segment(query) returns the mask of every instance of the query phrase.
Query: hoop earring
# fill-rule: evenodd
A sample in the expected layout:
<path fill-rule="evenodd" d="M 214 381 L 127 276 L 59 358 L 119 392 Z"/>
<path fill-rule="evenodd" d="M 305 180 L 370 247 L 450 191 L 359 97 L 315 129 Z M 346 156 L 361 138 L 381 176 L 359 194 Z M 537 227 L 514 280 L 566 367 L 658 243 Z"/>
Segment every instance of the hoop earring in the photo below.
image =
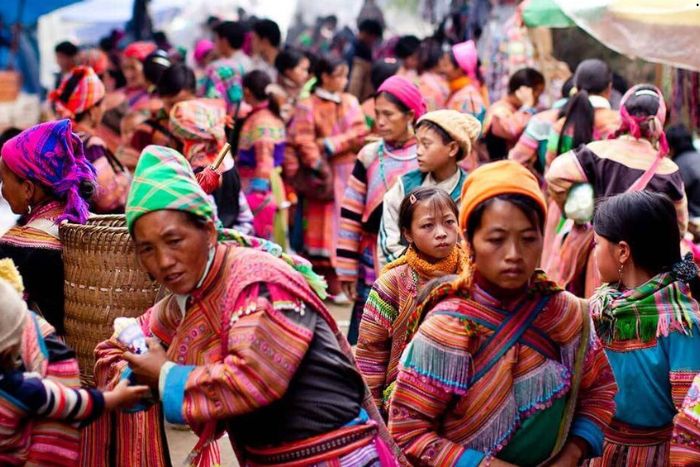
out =
<path fill-rule="evenodd" d="M 27 208 L 26 216 L 31 215 L 32 211 L 32 206 L 29 204 Z"/>

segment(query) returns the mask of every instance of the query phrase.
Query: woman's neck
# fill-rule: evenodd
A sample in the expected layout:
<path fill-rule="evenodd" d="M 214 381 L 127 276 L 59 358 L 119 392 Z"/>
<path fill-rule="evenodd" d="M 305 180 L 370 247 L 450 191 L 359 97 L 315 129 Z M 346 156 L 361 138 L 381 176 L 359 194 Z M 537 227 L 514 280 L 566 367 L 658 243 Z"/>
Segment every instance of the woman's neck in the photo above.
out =
<path fill-rule="evenodd" d="M 399 137 L 392 140 L 385 140 L 386 144 L 394 148 L 401 148 L 405 146 L 407 142 L 413 138 L 413 134 L 407 128 L 407 131 Z"/>
<path fill-rule="evenodd" d="M 622 283 L 623 287 L 627 289 L 635 289 L 639 287 L 649 281 L 653 276 L 649 273 L 643 270 L 633 267 L 628 270 L 624 271 Z"/>
<path fill-rule="evenodd" d="M 525 294 L 529 286 L 529 281 L 521 287 L 516 289 L 505 289 L 487 279 L 477 271 L 474 272 L 474 281 L 476 285 L 493 297 L 501 301 L 510 301 L 518 298 Z"/>

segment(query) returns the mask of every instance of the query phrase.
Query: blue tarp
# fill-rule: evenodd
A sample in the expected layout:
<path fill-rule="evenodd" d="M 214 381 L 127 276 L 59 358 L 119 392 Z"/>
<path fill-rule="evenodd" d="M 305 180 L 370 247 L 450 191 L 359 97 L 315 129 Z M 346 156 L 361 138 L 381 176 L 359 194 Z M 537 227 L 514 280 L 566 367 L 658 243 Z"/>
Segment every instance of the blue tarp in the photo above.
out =
<path fill-rule="evenodd" d="M 23 25 L 34 25 L 39 17 L 52 11 L 79 1 L 81 0 L 2 0 L 0 3 L 0 15 L 5 25 L 18 23 L 18 18 Z M 21 18 L 17 17 L 21 14 Z"/>

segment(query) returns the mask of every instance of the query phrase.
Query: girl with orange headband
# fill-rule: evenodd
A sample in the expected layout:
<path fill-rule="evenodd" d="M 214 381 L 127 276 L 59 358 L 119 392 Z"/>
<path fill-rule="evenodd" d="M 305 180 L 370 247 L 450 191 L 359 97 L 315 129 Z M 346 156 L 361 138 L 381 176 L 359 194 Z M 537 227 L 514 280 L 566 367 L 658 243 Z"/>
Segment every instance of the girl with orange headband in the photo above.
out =
<path fill-rule="evenodd" d="M 575 465 L 582 459 L 601 455 L 603 430 L 613 416 L 616 387 L 610 367 L 590 324 L 586 303 L 561 289 L 536 268 L 541 252 L 546 203 L 535 176 L 514 160 L 486 164 L 473 172 L 464 183 L 459 222 L 471 255 L 471 265 L 458 276 L 448 276 L 432 284 L 419 308 L 428 312 L 401 359 L 395 390 L 390 402 L 389 430 L 410 461 L 424 465 L 538 465 L 548 461 L 558 465 Z"/>

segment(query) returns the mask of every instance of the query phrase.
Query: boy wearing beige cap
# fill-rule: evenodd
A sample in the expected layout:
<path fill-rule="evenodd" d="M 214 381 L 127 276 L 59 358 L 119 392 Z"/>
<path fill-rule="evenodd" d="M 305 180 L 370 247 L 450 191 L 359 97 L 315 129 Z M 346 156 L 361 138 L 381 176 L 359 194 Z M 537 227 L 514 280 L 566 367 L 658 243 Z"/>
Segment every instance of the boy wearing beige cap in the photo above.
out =
<path fill-rule="evenodd" d="M 400 177 L 394 186 L 385 194 L 383 202 L 383 211 L 378 243 L 379 261 L 383 266 L 396 259 L 403 253 L 407 246 L 402 242 L 400 230 L 398 225 L 399 207 L 405 195 L 421 186 L 434 186 L 448 192 L 455 202 L 459 203 L 462 185 L 467 175 L 466 171 L 459 166 L 459 162 L 468 157 L 473 157 L 473 148 L 480 135 L 481 125 L 476 117 L 453 110 L 437 110 L 426 114 L 417 121 L 416 128 L 418 169 L 411 171 Z"/>

